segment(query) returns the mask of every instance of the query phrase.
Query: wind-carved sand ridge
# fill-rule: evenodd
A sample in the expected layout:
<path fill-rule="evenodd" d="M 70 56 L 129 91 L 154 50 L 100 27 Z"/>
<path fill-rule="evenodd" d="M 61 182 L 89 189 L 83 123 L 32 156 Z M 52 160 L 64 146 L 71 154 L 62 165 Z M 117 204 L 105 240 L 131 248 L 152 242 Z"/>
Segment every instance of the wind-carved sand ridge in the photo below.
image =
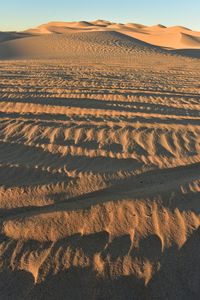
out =
<path fill-rule="evenodd" d="M 165 49 L 168 45 L 149 45 L 149 41 L 126 35 L 128 30 L 136 32 L 153 32 L 152 36 L 165 31 L 164 41 L 171 32 L 183 31 L 185 35 L 193 33 L 183 27 L 167 28 L 160 25 L 152 28 L 137 24 L 114 24 L 101 20 L 93 22 L 52 23 L 24 33 L 29 36 L 19 38 L 15 35 L 12 40 L 0 42 L 0 160 L 0 216 L 1 220 L 0 247 L 0 294 L 2 299 L 184 299 L 199 299 L 200 208 L 199 203 L 200 181 L 200 106 L 199 91 L 200 63 L 198 59 L 180 55 Z"/>

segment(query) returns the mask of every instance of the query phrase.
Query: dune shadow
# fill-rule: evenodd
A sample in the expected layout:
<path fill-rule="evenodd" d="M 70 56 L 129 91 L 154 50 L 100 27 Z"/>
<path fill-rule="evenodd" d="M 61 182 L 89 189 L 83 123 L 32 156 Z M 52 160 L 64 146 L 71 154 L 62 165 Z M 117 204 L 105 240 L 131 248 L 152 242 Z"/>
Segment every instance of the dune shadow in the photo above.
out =
<path fill-rule="evenodd" d="M 106 118 L 114 123 L 118 123 L 120 121 L 114 117 L 109 116 L 109 117 L 105 116 L 101 117 L 93 116 L 91 114 L 85 115 L 74 115 L 70 117 L 65 114 L 38 113 L 37 116 L 35 114 L 29 113 L 25 114 L 24 112 L 23 117 L 23 118 L 29 120 L 34 120 L 37 118 L 38 121 L 40 121 L 40 125 L 46 126 L 47 125 L 46 120 L 48 120 L 48 126 L 56 127 L 55 126 L 55 124 L 62 124 L 62 121 L 68 121 L 72 119 L 73 119 L 73 122 L 80 121 L 89 121 L 87 120 L 98 122 L 102 122 L 102 120 Z M 151 123 L 149 124 L 176 124 L 189 125 L 187 124 L 195 125 L 199 125 L 200 123 L 199 119 L 194 119 L 188 116 L 187 119 L 176 118 L 176 119 L 168 117 L 169 118 L 163 118 L 151 116 L 151 117 L 141 115 L 141 116 L 126 117 L 126 121 L 129 122 L 134 122 L 132 123 L 141 122 L 145 124 Z M 22 118 L 22 115 L 19 113 L 10 113 L 0 112 L 0 117 L 3 118 L 9 118 L 13 119 Z M 96 125 L 86 123 L 84 126 L 90 127 L 90 128 L 95 126 Z M 105 127 L 108 125 L 104 125 Z"/>
<path fill-rule="evenodd" d="M 128 254 L 129 250 L 131 246 L 131 242 L 130 235 L 126 234 L 128 235 L 124 235 L 116 237 L 110 242 L 101 254 L 102 258 L 105 259 L 108 257 L 112 260 L 110 261 L 114 261 L 119 257 L 123 257 Z"/>
<path fill-rule="evenodd" d="M 139 247 L 137 253 L 138 257 L 140 260 L 144 260 L 146 259 L 153 262 L 159 261 L 162 255 L 162 242 L 159 236 L 155 234 L 151 235 L 150 235 L 139 240 Z"/>
<path fill-rule="evenodd" d="M 34 287 L 34 278 L 30 272 L 28 272 L 20 270 L 14 270 L 16 271 L 10 270 L 6 270 L 0 273 L 0 299 L 5 300 L 15 300 L 13 299 L 19 300 L 24 299 L 30 299 L 30 293 Z"/>
<path fill-rule="evenodd" d="M 136 300 L 145 299 L 143 295 L 143 286 L 142 282 L 133 277 L 125 276 L 119 277 L 115 279 L 109 278 L 102 278 L 97 275 L 91 268 L 84 268 L 74 267 L 69 269 L 71 270 L 62 271 L 54 275 L 48 277 L 45 282 L 40 284 L 35 287 L 33 294 L 34 299 L 40 300 L 44 299 L 83 300 L 89 300 L 87 299 L 96 300 Z"/>
<path fill-rule="evenodd" d="M 200 287 L 199 283 L 200 269 L 200 229 L 196 229 L 180 250 L 177 246 L 173 246 L 162 253 L 162 243 L 160 238 L 156 235 L 150 235 L 142 239 L 139 244 L 138 259 L 142 261 L 147 259 L 153 263 L 160 262 L 161 266 L 160 270 L 156 271 L 149 283 L 145 286 L 143 281 L 134 275 L 124 276 L 119 276 L 115 278 L 110 277 L 100 278 L 89 268 L 83 269 L 77 268 L 73 268 L 63 273 L 58 274 L 58 278 L 62 277 L 60 283 L 64 280 L 63 275 L 68 278 L 68 284 L 73 288 L 73 276 L 75 277 L 76 283 L 80 287 L 78 295 L 74 288 L 65 290 L 66 296 L 72 299 L 98 299 L 140 299 L 144 300 L 151 299 L 176 299 L 181 300 L 192 299 L 199 300 Z M 127 235 L 115 238 L 107 247 L 112 262 L 116 261 L 119 256 L 123 257 L 128 253 L 130 246 L 130 237 Z M 50 277 L 43 286 L 52 282 L 56 278 Z"/>
<path fill-rule="evenodd" d="M 77 234 L 57 242 L 52 249 L 52 255 L 56 255 L 56 259 L 58 259 L 58 250 L 62 249 L 63 254 L 68 247 L 75 250 L 82 249 L 83 253 L 91 257 L 97 252 L 103 253 L 106 249 L 107 253 L 111 259 L 111 264 L 116 263 L 118 258 L 130 254 L 133 260 L 136 258 L 143 264 L 147 259 L 155 266 L 159 262 L 161 268 L 155 269 L 149 282 L 145 284 L 143 279 L 134 273 L 130 275 L 120 275 L 112 276 L 109 271 L 104 274 L 99 274 L 91 267 L 72 266 L 68 269 L 64 269 L 57 272 L 53 269 L 49 269 L 49 273 L 44 280 L 35 284 L 33 276 L 29 272 L 17 270 L 3 270 L 0 274 L 0 294 L 2 300 L 17 299 L 26 300 L 24 299 L 39 300 L 47 299 L 84 300 L 90 299 L 97 300 L 125 300 L 154 300 L 169 299 L 186 300 L 191 299 L 198 300 L 200 292 L 199 277 L 200 279 L 200 228 L 197 228 L 180 249 L 175 245 L 162 251 L 162 243 L 160 238 L 156 235 L 148 235 L 140 240 L 138 250 L 137 256 L 133 256 L 129 252 L 131 241 L 128 235 L 117 237 L 108 243 L 108 233 L 103 231 L 99 233 L 82 236 Z M 28 246 L 37 250 L 38 245 L 33 242 Z M 107 261 L 108 256 L 104 256 L 103 261 Z"/>
<path fill-rule="evenodd" d="M 177 49 L 179 50 L 174 50 L 170 51 L 170 53 L 175 54 L 177 54 L 183 56 L 194 58 L 200 58 L 200 49 Z"/>
<path fill-rule="evenodd" d="M 114 180 L 112 185 L 92 192 L 84 193 L 74 197 L 63 199 L 61 202 L 38 207 L 34 206 L 30 206 L 29 208 L 22 208 L 20 213 L 20 208 L 15 208 L 7 210 L 2 210 L 1 213 L 3 219 L 10 219 L 15 218 L 15 215 L 18 211 L 18 216 L 26 211 L 26 215 L 36 216 L 37 215 L 57 211 L 57 212 L 62 211 L 78 210 L 84 208 L 89 208 L 98 203 L 105 203 L 111 201 L 118 201 L 128 199 L 138 199 L 146 197 L 152 201 L 155 201 L 155 195 L 162 198 L 162 202 L 164 206 L 173 209 L 177 208 L 184 211 L 189 209 L 192 211 L 200 213 L 199 206 L 193 205 L 193 202 L 197 203 L 199 194 L 198 192 L 192 196 L 194 201 L 191 203 L 187 203 L 192 193 L 184 194 L 180 193 L 180 185 L 182 181 L 185 182 L 186 178 L 194 180 L 199 178 L 199 163 L 195 163 L 190 165 L 171 168 L 161 170 L 157 169 L 123 179 Z M 171 181 L 171 177 L 179 179 L 175 181 L 173 190 L 177 192 L 173 194 L 175 195 L 169 194 L 167 184 L 172 190 Z M 112 159 L 113 163 L 116 159 Z M 179 202 L 181 198 L 183 201 Z"/>
<path fill-rule="evenodd" d="M 199 299 L 200 291 L 200 228 L 197 228 L 184 244 L 181 249 L 173 247 L 164 253 L 165 256 L 162 262 L 160 271 L 155 274 L 150 282 L 149 281 L 148 287 L 149 293 L 152 295 L 153 299 L 171 299 L 186 300 L 190 299 L 197 300 Z"/>
<path fill-rule="evenodd" d="M 100 232 L 86 235 L 83 235 L 79 241 L 78 239 L 77 248 L 82 249 L 82 250 L 88 257 L 92 258 L 96 252 L 97 253 L 103 251 L 103 250 L 107 244 L 109 239 L 109 233 L 105 231 Z"/>
<path fill-rule="evenodd" d="M 9 102 L 18 103 L 28 103 L 44 105 L 48 105 L 68 107 L 74 108 L 93 109 L 108 110 L 126 112 L 137 112 L 151 114 L 166 115 L 174 115 L 179 116 L 183 116 L 187 115 L 187 110 L 184 108 L 169 107 L 169 106 L 156 103 L 144 103 L 133 101 L 135 102 L 126 101 L 104 100 L 81 98 L 57 98 L 47 97 L 49 98 L 41 97 L 43 98 L 35 97 L 18 99 L 9 99 Z M 187 93 L 181 92 L 177 94 L 173 93 L 170 91 L 161 92 L 155 91 L 142 91 L 134 93 L 135 96 L 144 96 L 148 95 L 148 97 L 165 97 L 169 98 L 173 96 L 173 98 L 177 97 L 191 98 L 199 98 L 199 94 L 195 93 Z M 199 110 L 189 109 L 189 117 L 199 117 L 200 115 Z"/>

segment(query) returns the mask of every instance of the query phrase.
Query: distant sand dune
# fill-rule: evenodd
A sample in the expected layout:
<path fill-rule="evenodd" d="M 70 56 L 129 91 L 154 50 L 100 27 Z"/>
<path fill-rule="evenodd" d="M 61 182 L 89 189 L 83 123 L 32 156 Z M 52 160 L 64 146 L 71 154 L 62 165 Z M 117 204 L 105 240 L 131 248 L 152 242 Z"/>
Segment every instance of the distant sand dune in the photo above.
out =
<path fill-rule="evenodd" d="M 143 52 L 147 53 L 154 48 L 154 52 L 161 52 L 167 49 L 169 55 L 175 55 L 174 50 L 181 50 L 176 53 L 180 55 L 199 57 L 200 41 L 200 33 L 191 30 L 181 26 L 167 27 L 159 24 L 154 26 L 146 26 L 139 24 L 129 23 L 125 24 L 108 22 L 103 20 L 98 20 L 91 22 L 82 21 L 80 22 L 51 22 L 41 25 L 36 28 L 30 29 L 20 33 L 10 32 L 0 32 L 0 59 L 23 59 L 64 58 L 64 59 L 79 55 L 83 59 L 92 59 L 92 51 L 95 56 L 100 55 L 110 59 L 109 53 L 115 55 L 123 55 L 127 54 L 134 59 L 134 55 Z M 141 49 L 142 42 L 145 48 Z M 136 44 L 138 44 L 138 48 L 136 52 Z"/>
<path fill-rule="evenodd" d="M 159 24 L 154 26 L 147 26 L 140 24 L 129 23 L 125 24 L 119 23 L 112 23 L 108 21 L 98 20 L 91 22 L 51 22 L 40 26 L 32 31 L 28 30 L 27 32 L 50 33 L 57 32 L 61 33 L 65 33 L 70 29 L 86 31 L 100 31 L 98 30 L 106 31 L 111 29 L 117 31 L 119 31 L 136 38 L 142 41 L 152 44 L 156 46 L 167 48 L 178 49 L 190 48 L 190 46 L 200 49 L 200 43 L 198 38 L 200 37 L 200 32 L 196 32 L 182 26 L 177 26 L 167 27 L 163 25 Z M 188 43 L 188 39 L 192 38 L 196 40 L 195 44 Z M 187 34 L 187 39 L 182 40 L 182 34 Z"/>
<path fill-rule="evenodd" d="M 99 56 L 107 58 L 112 56 L 133 55 L 141 55 L 143 52 L 152 54 L 152 52 L 160 54 L 161 50 L 154 47 L 139 40 L 130 37 L 125 34 L 114 31 L 98 31 L 94 32 L 80 32 L 64 34 L 41 35 L 5 42 L 0 44 L 0 58 L 7 59 L 17 59 L 38 58 L 42 59 L 46 58 L 63 58 L 84 57 L 90 57 L 93 55 L 94 58 Z"/>

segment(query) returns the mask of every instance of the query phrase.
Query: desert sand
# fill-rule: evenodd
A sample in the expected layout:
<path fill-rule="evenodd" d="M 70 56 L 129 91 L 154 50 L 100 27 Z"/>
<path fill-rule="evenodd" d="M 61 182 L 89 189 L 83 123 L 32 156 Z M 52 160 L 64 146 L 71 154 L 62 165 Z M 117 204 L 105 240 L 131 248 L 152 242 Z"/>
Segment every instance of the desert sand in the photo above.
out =
<path fill-rule="evenodd" d="M 180 26 L 168 28 L 162 25 L 150 26 L 139 24 L 117 24 L 102 20 L 90 22 L 53 22 L 22 32 L 0 32 L 0 208 L 1 222 L 0 245 L 0 299 L 72 299 L 77 300 L 136 299 L 140 300 L 159 299 L 200 299 L 200 206 L 199 202 L 200 184 L 200 62 L 200 33 Z"/>

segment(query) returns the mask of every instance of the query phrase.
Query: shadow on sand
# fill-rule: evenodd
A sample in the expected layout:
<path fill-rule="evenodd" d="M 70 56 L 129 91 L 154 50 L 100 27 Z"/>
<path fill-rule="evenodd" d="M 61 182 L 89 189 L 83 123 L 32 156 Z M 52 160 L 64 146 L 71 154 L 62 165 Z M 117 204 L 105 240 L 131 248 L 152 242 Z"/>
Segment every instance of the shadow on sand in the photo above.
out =
<path fill-rule="evenodd" d="M 126 300 L 173 299 L 187 300 L 190 299 L 198 300 L 200 292 L 200 227 L 193 233 L 180 250 L 176 246 L 162 252 L 161 246 L 161 242 L 157 236 L 153 235 L 143 239 L 139 245 L 138 253 L 129 255 L 137 255 L 140 260 L 148 259 L 152 262 L 160 262 L 161 266 L 160 271 L 156 272 L 152 279 L 146 286 L 141 278 L 140 279 L 133 275 L 129 276 L 111 277 L 109 272 L 102 277 L 98 277 L 94 270 L 87 268 L 72 267 L 68 270 L 61 271 L 55 275 L 48 275 L 45 281 L 39 284 L 34 284 L 34 279 L 30 273 L 23 271 L 5 271 L 0 274 L 0 289 L 1 299 L 36 299 L 40 300 L 45 299 L 82 300 L 86 299 L 103 300 L 113 299 Z M 109 255 L 115 260 L 119 256 L 125 255 L 130 245 L 129 236 L 123 236 L 117 240 L 114 240 L 108 248 Z M 93 235 L 86 237 L 81 241 L 78 237 L 71 240 L 71 242 L 87 248 L 90 246 L 89 254 L 92 255 L 93 250 L 96 250 L 96 246 L 93 242 L 98 240 L 98 235 Z M 104 231 L 100 237 L 98 245 L 102 249 L 109 239 L 107 235 Z"/>

